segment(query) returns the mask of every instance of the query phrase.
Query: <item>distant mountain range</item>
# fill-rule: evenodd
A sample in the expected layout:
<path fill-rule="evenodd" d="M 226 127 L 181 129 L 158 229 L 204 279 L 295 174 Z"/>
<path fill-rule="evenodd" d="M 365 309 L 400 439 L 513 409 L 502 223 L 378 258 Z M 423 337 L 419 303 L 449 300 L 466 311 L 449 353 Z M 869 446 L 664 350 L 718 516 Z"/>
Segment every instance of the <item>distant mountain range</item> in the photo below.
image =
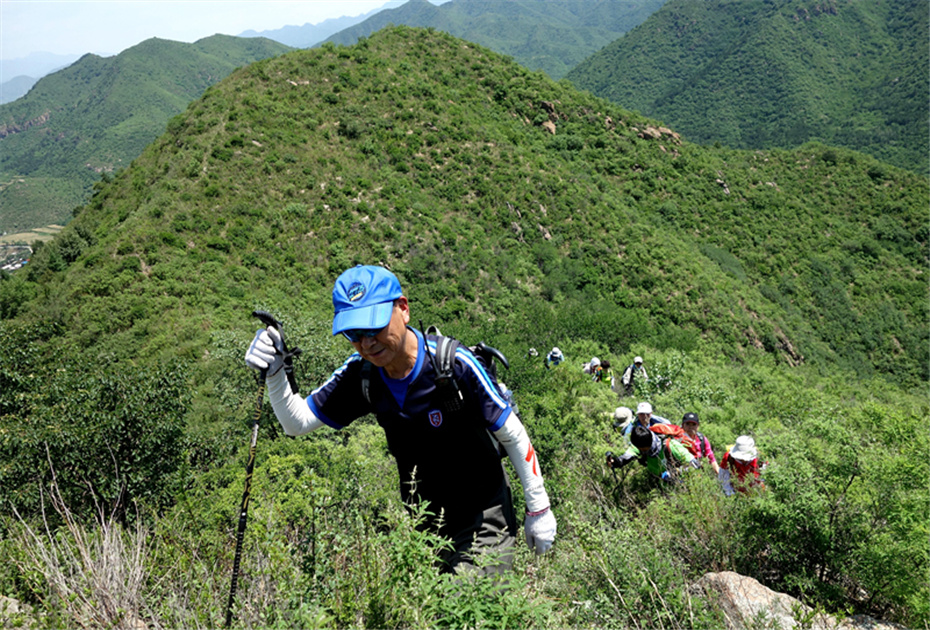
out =
<path fill-rule="evenodd" d="M 307 48 L 321 42 L 335 33 L 351 27 L 383 10 L 397 7 L 403 4 L 406 0 L 392 0 L 379 8 L 358 16 L 345 16 L 325 20 L 317 24 L 307 23 L 301 26 L 290 25 L 277 29 L 261 31 L 248 30 L 239 34 L 240 37 L 265 37 L 295 48 Z M 449 0 L 439 0 L 434 3 L 439 4 Z"/>
<path fill-rule="evenodd" d="M 235 68 L 291 50 L 287 46 L 264 38 L 252 39 L 216 35 L 191 44 L 155 39 L 147 40 L 113 57 L 104 58 L 88 54 L 65 69 L 41 79 L 27 95 L 0 108 L 0 231 L 11 231 L 67 221 L 73 208 L 84 202 L 91 187 L 102 175 L 128 166 L 154 138 L 164 131 L 166 122 L 202 94 L 205 89 L 230 74 Z"/>
<path fill-rule="evenodd" d="M 0 104 L 11 102 L 26 94 L 31 87 L 42 77 L 50 73 L 63 68 L 80 58 L 80 55 L 62 55 L 44 52 L 34 52 L 23 58 L 0 60 Z"/>
<path fill-rule="evenodd" d="M 663 121 L 693 142 L 723 144 L 738 148 L 794 147 L 812 139 L 863 151 L 889 162 L 927 175 L 930 107 L 930 47 L 928 43 L 928 2 L 924 0 L 713 0 L 671 0 L 641 25 L 608 45 L 566 75 L 578 87 Z"/>
<path fill-rule="evenodd" d="M 505 2 L 494 0 L 454 0 L 437 7 L 426 0 L 410 0 L 400 7 L 381 11 L 356 25 L 334 34 L 325 41 L 348 46 L 390 24 L 435 28 L 509 56 L 522 65 L 532 70 L 542 70 L 554 79 L 559 79 L 577 64 L 645 20 L 663 5 L 666 0 L 509 0 Z"/>

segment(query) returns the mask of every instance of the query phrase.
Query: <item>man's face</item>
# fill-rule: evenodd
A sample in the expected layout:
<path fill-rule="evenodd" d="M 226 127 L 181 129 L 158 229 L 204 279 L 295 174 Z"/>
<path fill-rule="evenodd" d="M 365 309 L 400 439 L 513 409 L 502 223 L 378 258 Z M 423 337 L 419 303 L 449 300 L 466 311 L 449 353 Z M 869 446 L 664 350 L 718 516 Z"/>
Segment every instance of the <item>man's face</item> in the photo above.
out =
<path fill-rule="evenodd" d="M 353 347 L 362 357 L 378 367 L 387 367 L 396 362 L 404 362 L 407 334 L 407 325 L 410 316 L 408 303 L 405 297 L 400 297 L 395 302 L 390 320 L 387 326 L 374 337 L 362 337 L 358 342 L 352 342 Z"/>
<path fill-rule="evenodd" d="M 640 424 L 644 426 L 648 426 L 651 417 L 651 413 L 637 413 L 637 418 Z"/>
<path fill-rule="evenodd" d="M 639 362 L 634 364 L 636 369 L 640 369 L 642 366 L 642 362 Z"/>

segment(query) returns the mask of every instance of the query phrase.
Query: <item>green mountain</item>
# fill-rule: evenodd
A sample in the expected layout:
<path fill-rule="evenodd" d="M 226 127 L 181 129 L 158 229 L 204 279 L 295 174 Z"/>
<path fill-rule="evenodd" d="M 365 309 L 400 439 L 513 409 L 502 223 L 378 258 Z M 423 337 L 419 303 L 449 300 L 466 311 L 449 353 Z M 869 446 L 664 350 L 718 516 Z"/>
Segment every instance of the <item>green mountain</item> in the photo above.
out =
<path fill-rule="evenodd" d="M 506 2 L 491 0 L 455 0 L 436 6 L 425 0 L 410 0 L 400 7 L 381 11 L 364 21 L 331 36 L 326 41 L 347 46 L 390 24 L 435 28 L 509 56 L 529 69 L 545 71 L 552 78 L 559 79 L 578 63 L 644 21 L 649 15 L 661 7 L 665 0 L 510 0 Z"/>
<path fill-rule="evenodd" d="M 237 67 L 285 52 L 290 48 L 266 39 L 248 39 L 217 35 L 190 44 L 154 39 L 147 40 L 109 59 L 88 54 L 67 68 L 42 78 L 25 98 L 0 106 L 0 207 L 0 231 L 18 231 L 53 223 L 66 223 L 73 208 L 86 201 L 94 183 L 104 174 L 124 168 L 163 131 L 169 118 L 184 110 L 188 103 Z"/>
<path fill-rule="evenodd" d="M 327 45 L 255 62 L 209 88 L 127 167 L 103 185 L 54 240 L 40 246 L 26 268 L 0 278 L 0 514 L 22 516 L 0 520 L 0 581 L 7 595 L 35 606 L 47 626 L 121 625 L 134 615 L 153 627 L 219 626 L 228 590 L 251 418 L 258 420 L 260 438 L 236 616 L 242 627 L 723 627 L 718 600 L 691 587 L 707 571 L 738 571 L 829 611 L 850 610 L 920 627 L 927 624 L 930 517 L 928 409 L 928 179 L 861 153 L 811 142 L 795 150 L 748 151 L 692 145 L 656 122 L 435 29 L 386 28 L 350 47 Z M 522 547 L 509 583 L 439 578 L 431 565 L 435 544 L 398 505 L 398 480 L 381 429 L 370 419 L 296 440 L 284 439 L 242 357 L 257 327 L 254 308 L 281 318 L 289 344 L 304 349 L 295 366 L 304 393 L 341 365 L 351 348 L 330 334 L 332 281 L 355 263 L 385 263 L 406 287 L 414 318 L 468 342 L 487 341 L 512 360 L 502 376 L 514 392 L 542 466 L 560 528 L 554 554 L 536 561 Z M 767 462 L 764 493 L 726 501 L 705 466 L 678 485 L 659 485 L 637 463 L 615 477 L 603 465 L 605 453 L 627 448 L 611 428 L 613 408 L 648 399 L 665 418 L 696 410 L 719 457 L 738 435 L 753 434 Z M 651 380 L 626 399 L 587 379 L 579 365 L 593 356 L 610 359 L 618 372 L 636 354 L 645 357 Z M 112 579 L 105 562 L 62 567 L 93 536 L 120 546 L 138 581 Z M 544 369 L 541 356 L 556 344 L 568 357 L 558 369 Z M 467 470 L 468 453 L 449 453 L 450 463 Z M 58 492 L 58 515 L 46 508 L 48 491 Z"/>
<path fill-rule="evenodd" d="M 858 2 L 854 0 L 711 0 L 704 2 L 672 0 L 626 36 L 611 43 L 572 70 L 567 76 L 577 87 L 667 123 L 691 141 L 707 144 L 717 142 L 741 149 L 793 147 L 810 140 L 856 149 L 885 161 L 926 175 L 930 169 L 928 120 L 930 113 L 930 47 L 927 43 L 928 3 L 924 0 Z"/>

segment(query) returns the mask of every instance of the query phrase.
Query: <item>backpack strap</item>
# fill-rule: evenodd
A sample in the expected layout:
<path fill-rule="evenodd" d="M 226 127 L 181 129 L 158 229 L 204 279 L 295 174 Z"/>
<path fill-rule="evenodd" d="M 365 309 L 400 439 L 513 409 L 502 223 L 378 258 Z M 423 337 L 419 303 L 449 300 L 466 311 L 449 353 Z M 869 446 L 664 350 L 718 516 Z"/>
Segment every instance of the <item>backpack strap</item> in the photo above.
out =
<path fill-rule="evenodd" d="M 373 364 L 366 360 L 363 360 L 361 371 L 361 386 L 362 394 L 366 402 L 370 403 L 371 405 L 370 390 L 371 373 L 373 368 Z"/>
<path fill-rule="evenodd" d="M 464 400 L 454 374 L 455 352 L 460 343 L 456 338 L 439 335 L 436 338 L 436 353 L 430 353 L 428 342 L 424 340 L 426 344 L 426 351 L 430 358 L 435 374 L 435 381 L 441 407 L 444 412 L 451 413 L 462 411 Z"/>

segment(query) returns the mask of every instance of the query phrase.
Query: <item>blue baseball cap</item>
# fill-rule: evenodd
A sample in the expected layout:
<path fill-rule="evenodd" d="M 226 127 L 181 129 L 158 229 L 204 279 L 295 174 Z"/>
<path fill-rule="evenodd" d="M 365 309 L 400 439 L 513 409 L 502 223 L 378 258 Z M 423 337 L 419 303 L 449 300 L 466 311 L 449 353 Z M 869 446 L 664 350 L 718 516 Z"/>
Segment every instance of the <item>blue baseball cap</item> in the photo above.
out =
<path fill-rule="evenodd" d="M 344 331 L 355 329 L 383 329 L 390 321 L 393 309 L 393 301 L 402 296 L 402 289 L 399 281 L 395 275 L 383 267 L 358 265 L 343 272 L 335 282 L 332 296 L 334 311 L 332 334 L 337 335 Z"/>

